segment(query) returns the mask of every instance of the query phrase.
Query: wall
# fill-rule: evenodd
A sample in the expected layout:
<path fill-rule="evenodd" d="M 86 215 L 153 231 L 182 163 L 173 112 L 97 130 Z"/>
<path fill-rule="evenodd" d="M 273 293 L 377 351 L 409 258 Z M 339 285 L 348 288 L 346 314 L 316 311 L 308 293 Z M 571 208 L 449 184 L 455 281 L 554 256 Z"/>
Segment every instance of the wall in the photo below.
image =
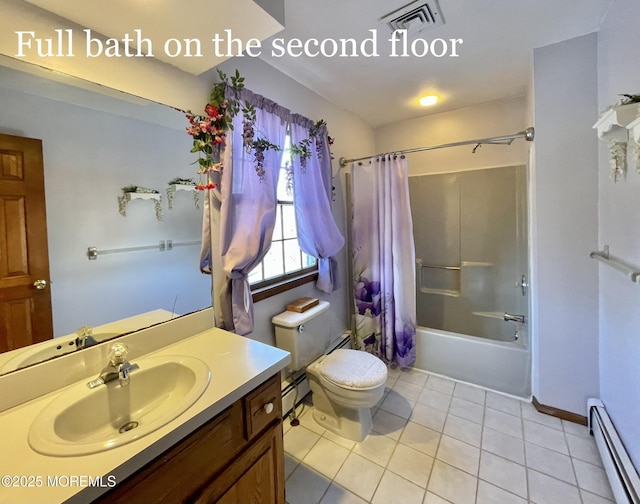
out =
<path fill-rule="evenodd" d="M 637 366 L 640 361 L 640 338 L 637 330 L 640 325 L 639 295 L 638 286 L 633 284 L 622 274 L 605 266 L 600 266 L 600 389 L 601 397 L 636 466 L 640 468 L 640 436 L 638 428 L 640 417 L 640 373 Z M 619 0 L 614 3 L 598 35 L 598 111 L 618 102 L 622 93 L 640 93 L 640 69 L 637 64 L 638 28 L 640 21 L 640 4 L 633 0 Z M 599 142 L 599 247 L 609 244 L 612 253 L 640 268 L 640 197 L 640 174 L 630 156 L 628 178 L 615 184 L 609 178 L 609 166 L 605 143 Z"/>
<path fill-rule="evenodd" d="M 586 415 L 586 398 L 599 395 L 598 363 L 598 281 L 597 264 L 589 258 L 589 253 L 598 247 L 597 224 L 598 191 L 597 180 L 597 140 L 591 127 L 597 117 L 596 102 L 596 34 L 592 34 L 534 50 L 533 107 L 536 135 L 530 185 L 532 192 L 531 210 L 532 266 L 532 319 L 534 348 L 533 395 L 543 404 Z"/>
<path fill-rule="evenodd" d="M 235 58 L 218 67 L 229 75 L 237 69 L 245 79 L 246 86 L 253 91 L 263 95 L 296 113 L 301 114 L 313 120 L 323 119 L 327 122 L 330 136 L 336 138 L 331 150 L 334 156 L 333 168 L 335 192 L 335 201 L 332 207 L 335 220 L 342 233 L 346 237 L 346 207 L 344 191 L 344 173 L 339 167 L 337 160 L 341 157 L 358 157 L 374 151 L 374 137 L 372 128 L 352 114 L 334 105 L 261 60 L 253 58 Z M 313 282 L 254 304 L 255 330 L 249 337 L 268 344 L 275 344 L 271 318 L 286 309 L 286 305 L 292 300 L 304 296 L 318 297 L 331 303 L 331 329 L 333 338 L 338 337 L 342 332 L 350 327 L 349 318 L 349 307 L 351 302 L 350 289 L 351 282 L 348 278 L 348 261 L 350 257 L 346 245 L 337 256 L 339 271 L 342 287 L 330 295 L 325 294 L 315 288 Z M 213 83 L 218 79 L 216 73 L 212 71 L 201 76 Z"/>
<path fill-rule="evenodd" d="M 376 148 L 378 152 L 386 152 L 425 146 L 462 141 L 472 139 L 506 135 L 521 131 L 532 125 L 525 122 L 525 113 L 526 101 L 524 97 L 515 97 L 447 112 L 434 114 L 379 127 L 375 132 Z M 526 154 L 530 144 L 522 140 L 517 140 L 509 147 L 485 145 L 477 149 L 476 153 L 472 154 L 473 146 L 465 146 L 415 153 L 410 155 L 409 162 L 410 175 L 445 172 L 525 164 L 527 159 Z"/>
<path fill-rule="evenodd" d="M 77 90 L 76 96 L 85 95 L 84 106 L 73 105 L 0 86 L 0 133 L 43 139 L 45 184 L 54 325 L 54 334 L 58 336 L 73 332 L 81 325 L 97 325 L 157 308 L 172 310 L 182 314 L 210 305 L 210 279 L 198 271 L 199 246 L 179 247 L 170 252 L 145 251 L 100 256 L 96 261 L 89 261 L 86 254 L 89 246 L 107 249 L 156 244 L 161 240 L 171 239 L 175 242 L 199 240 L 201 233 L 201 210 L 194 209 L 192 193 L 176 192 L 174 210 L 168 210 L 166 201 L 167 182 L 176 176 L 191 177 L 194 173 L 190 139 L 184 132 L 182 115 L 163 107 L 177 118 L 174 129 L 102 111 L 124 108 L 131 114 L 136 105 Z M 119 214 L 117 199 L 123 186 L 131 184 L 155 188 L 163 194 L 164 219 L 160 222 L 156 219 L 153 204 L 148 201 L 134 201 L 128 206 L 126 219 Z M 8 76 L 13 70 L 0 68 L 0 84 L 10 82 Z M 62 95 L 62 88 L 46 80 L 42 86 Z M 158 106 L 147 103 L 136 107 L 146 109 Z"/>

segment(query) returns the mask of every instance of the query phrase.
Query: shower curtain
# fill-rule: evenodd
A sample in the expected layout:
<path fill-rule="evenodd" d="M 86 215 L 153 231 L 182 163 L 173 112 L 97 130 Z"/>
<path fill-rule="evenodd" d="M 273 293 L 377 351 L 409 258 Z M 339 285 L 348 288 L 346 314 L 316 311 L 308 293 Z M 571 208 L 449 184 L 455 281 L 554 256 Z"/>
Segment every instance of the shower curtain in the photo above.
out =
<path fill-rule="evenodd" d="M 416 306 L 415 283 L 415 256 L 412 221 L 409 200 L 407 161 L 404 155 L 390 155 L 372 159 L 368 163 L 352 164 L 352 203 L 353 271 L 355 315 L 355 336 L 356 348 L 370 352 L 391 364 L 396 363 L 401 367 L 407 367 L 415 361 Z"/>

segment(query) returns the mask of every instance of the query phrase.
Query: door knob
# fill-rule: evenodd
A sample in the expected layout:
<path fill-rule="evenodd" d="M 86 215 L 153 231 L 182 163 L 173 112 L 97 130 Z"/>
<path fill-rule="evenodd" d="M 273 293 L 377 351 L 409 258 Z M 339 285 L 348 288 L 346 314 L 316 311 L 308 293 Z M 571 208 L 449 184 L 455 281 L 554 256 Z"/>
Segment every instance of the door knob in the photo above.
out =
<path fill-rule="evenodd" d="M 37 279 L 33 284 L 34 287 L 39 290 L 45 289 L 47 285 L 47 281 L 43 279 Z"/>

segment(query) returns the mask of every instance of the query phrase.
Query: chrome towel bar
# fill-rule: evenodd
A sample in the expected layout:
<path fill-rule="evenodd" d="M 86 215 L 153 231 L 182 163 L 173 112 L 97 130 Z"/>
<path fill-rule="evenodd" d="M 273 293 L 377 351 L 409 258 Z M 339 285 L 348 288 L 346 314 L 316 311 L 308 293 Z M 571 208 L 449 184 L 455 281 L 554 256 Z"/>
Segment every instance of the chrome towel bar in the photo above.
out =
<path fill-rule="evenodd" d="M 89 260 L 96 260 L 99 255 L 108 254 L 129 252 L 145 250 L 150 250 L 169 251 L 176 247 L 184 246 L 199 245 L 201 244 L 201 240 L 197 240 L 184 242 L 174 242 L 171 240 L 161 240 L 158 245 L 153 245 L 130 247 L 115 249 L 98 250 L 97 247 L 88 247 L 87 254 Z"/>
<path fill-rule="evenodd" d="M 608 245 L 606 245 L 602 251 L 595 251 L 590 253 L 590 257 L 599 261 L 623 273 L 629 277 L 632 282 L 639 283 L 640 275 L 640 270 L 630 265 L 623 260 L 611 255 L 610 254 Z"/>

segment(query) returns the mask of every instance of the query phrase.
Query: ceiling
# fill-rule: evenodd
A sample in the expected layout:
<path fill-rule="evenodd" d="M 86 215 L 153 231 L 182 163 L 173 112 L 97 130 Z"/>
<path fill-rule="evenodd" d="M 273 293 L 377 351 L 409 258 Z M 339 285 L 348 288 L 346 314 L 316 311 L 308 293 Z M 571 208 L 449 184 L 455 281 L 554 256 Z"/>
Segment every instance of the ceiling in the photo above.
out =
<path fill-rule="evenodd" d="M 211 40 L 214 33 L 225 35 L 225 29 L 231 29 L 231 37 L 243 40 L 254 38 L 260 40 L 282 29 L 282 25 L 266 10 L 253 0 L 235 0 L 231 1 L 191 0 L 187 3 L 175 0 L 111 0 L 107 1 L 87 0 L 25 0 L 30 3 L 105 36 L 120 40 L 126 32 L 136 44 L 138 38 L 151 40 L 151 50 L 154 57 L 164 62 L 178 67 L 187 72 L 197 75 L 228 59 L 227 53 L 235 52 L 237 46 L 231 46 L 232 52 L 226 45 L 218 47 L 217 54 Z M 164 52 L 164 42 L 174 38 L 182 44 L 185 39 L 200 40 L 200 55 L 196 56 L 196 46 L 192 46 L 192 57 L 172 57 L 172 51 L 176 51 L 177 43 L 168 45 Z M 148 52 L 148 42 L 139 45 L 144 52 Z"/>
<path fill-rule="evenodd" d="M 437 113 L 504 98 L 525 95 L 531 73 L 532 49 L 593 32 L 598 30 L 613 0 L 438 0 L 445 25 L 427 29 L 409 39 L 409 47 L 418 38 L 417 50 L 441 38 L 451 51 L 450 39 L 463 39 L 457 45 L 457 56 L 391 57 L 390 29 L 379 21 L 388 14 L 413 3 L 409 0 L 228 0 L 191 0 L 187 9 L 185 3 L 177 0 L 23 0 L 110 37 L 121 37 L 123 33 L 141 29 L 143 34 L 155 40 L 194 38 L 209 42 L 214 34 L 233 27 L 233 36 L 245 40 L 252 38 L 262 40 L 260 58 L 338 106 L 350 111 L 374 127 L 431 113 Z M 375 36 L 376 55 L 369 57 L 314 57 L 271 54 L 271 48 L 294 39 L 303 41 L 353 38 L 357 45 Z M 154 57 L 197 77 L 227 58 L 216 56 L 211 47 L 204 47 L 202 58 L 171 58 L 156 49 Z M 418 98 L 426 94 L 440 95 L 440 103 L 428 109 L 419 106 Z M 9 5 L 19 5 L 22 0 L 0 0 Z M 366 52 L 372 50 L 374 40 L 364 44 Z M 444 42 L 436 42 L 435 48 L 441 51 Z M 285 27 L 282 31 L 283 9 Z"/>
<path fill-rule="evenodd" d="M 390 31 L 378 21 L 389 13 L 411 3 L 407 0 L 285 0 L 286 14 L 285 30 L 274 37 L 309 39 L 342 38 L 349 37 L 362 40 L 370 36 L 369 29 L 376 29 L 380 56 L 371 58 L 323 58 L 263 57 L 267 62 L 337 105 L 349 110 L 373 126 L 377 126 L 430 113 L 441 112 L 503 98 L 524 95 L 529 82 L 532 49 L 593 32 L 598 30 L 613 0 L 438 0 L 445 21 L 445 25 L 422 31 L 416 36 L 430 42 L 434 39 L 464 39 L 458 50 L 459 57 L 390 57 Z M 417 102 L 419 97 L 426 94 L 437 94 L 442 98 L 439 104 L 429 109 L 421 108 Z"/>

